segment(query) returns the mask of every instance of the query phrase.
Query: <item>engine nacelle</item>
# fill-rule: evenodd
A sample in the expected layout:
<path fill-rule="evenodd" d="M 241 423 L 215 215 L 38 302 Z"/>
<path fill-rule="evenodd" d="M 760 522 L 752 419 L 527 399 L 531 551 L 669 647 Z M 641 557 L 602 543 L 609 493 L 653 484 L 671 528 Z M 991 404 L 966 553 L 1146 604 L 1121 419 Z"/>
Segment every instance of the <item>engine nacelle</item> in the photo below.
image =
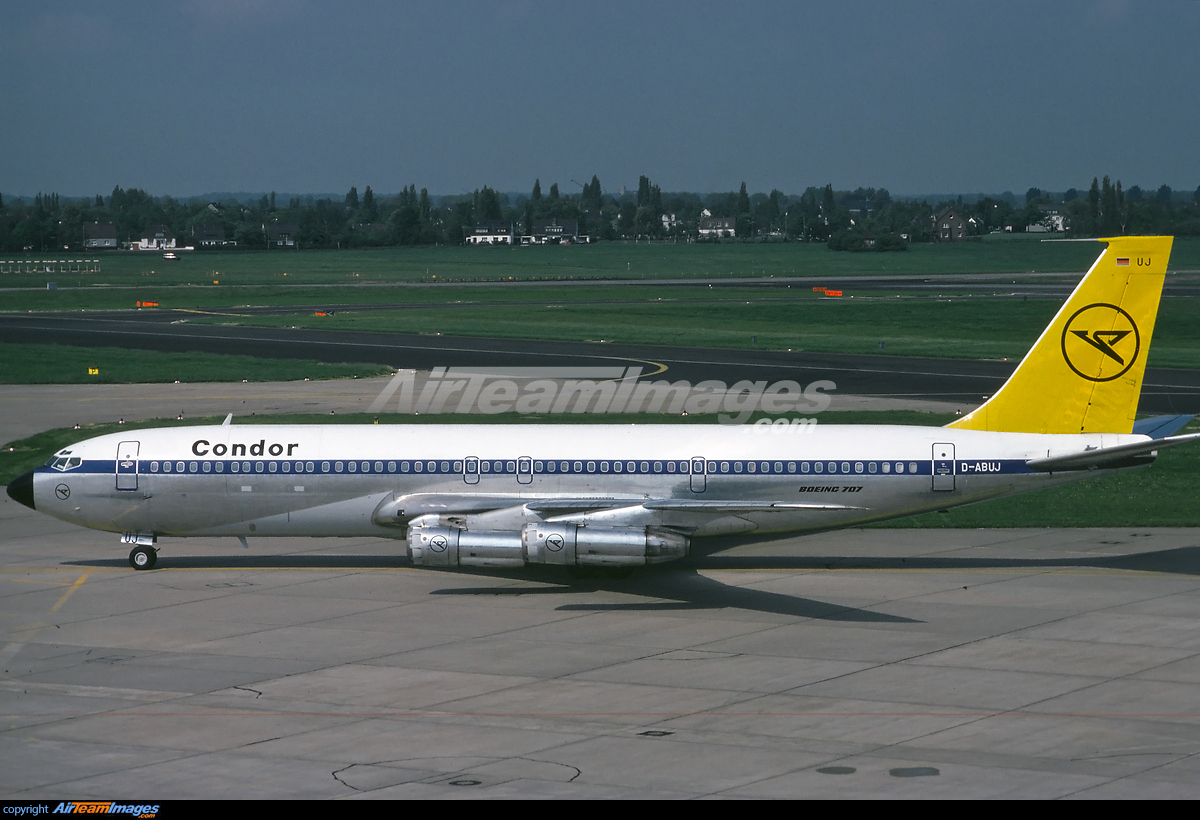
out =
<path fill-rule="evenodd" d="M 415 566 L 472 566 L 519 567 L 525 565 L 520 534 L 513 532 L 475 532 L 454 527 L 434 526 L 409 527 L 407 555 Z"/>
<path fill-rule="evenodd" d="M 521 534 L 525 560 L 532 563 L 574 566 L 634 566 L 663 563 L 686 557 L 690 544 L 687 537 L 673 533 L 657 532 L 641 529 L 610 529 L 578 526 L 574 524 L 536 522 L 525 525 Z"/>

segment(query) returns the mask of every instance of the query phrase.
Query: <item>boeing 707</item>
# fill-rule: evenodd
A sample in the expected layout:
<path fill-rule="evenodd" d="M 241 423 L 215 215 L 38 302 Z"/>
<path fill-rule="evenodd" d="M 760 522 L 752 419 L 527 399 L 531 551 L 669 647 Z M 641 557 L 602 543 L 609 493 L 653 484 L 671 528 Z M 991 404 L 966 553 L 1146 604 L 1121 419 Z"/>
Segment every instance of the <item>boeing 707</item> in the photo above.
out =
<path fill-rule="evenodd" d="M 1121 237 L 1098 240 L 1108 245 L 1002 388 L 977 409 L 944 427 L 817 425 L 798 435 L 794 426 L 664 425 L 232 425 L 153 429 L 100 436 L 72 445 L 8 485 L 9 496 L 32 509 L 86 527 L 120 534 L 135 570 L 155 567 L 160 538 L 197 536 L 262 537 L 385 537 L 406 541 L 408 558 L 418 566 L 637 566 L 686 557 L 694 540 L 721 535 L 830 530 L 968 504 L 1149 464 L 1160 449 L 1199 439 L 1200 434 L 1172 435 L 1186 421 L 1146 426 L 1134 419 L 1172 243 L 1171 237 Z"/>

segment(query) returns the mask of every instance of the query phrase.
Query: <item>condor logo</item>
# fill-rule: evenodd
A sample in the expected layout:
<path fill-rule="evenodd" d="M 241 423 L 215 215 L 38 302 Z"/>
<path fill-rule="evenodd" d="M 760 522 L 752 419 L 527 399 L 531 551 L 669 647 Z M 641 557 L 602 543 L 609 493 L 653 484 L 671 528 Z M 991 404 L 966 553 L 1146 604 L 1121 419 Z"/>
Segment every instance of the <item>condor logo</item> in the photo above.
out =
<path fill-rule="evenodd" d="M 1061 344 L 1065 361 L 1076 374 L 1090 381 L 1103 382 L 1114 380 L 1128 371 L 1137 359 L 1140 352 L 1140 334 L 1132 316 L 1118 306 L 1106 303 L 1097 303 L 1084 307 L 1073 314 L 1064 327 Z"/>

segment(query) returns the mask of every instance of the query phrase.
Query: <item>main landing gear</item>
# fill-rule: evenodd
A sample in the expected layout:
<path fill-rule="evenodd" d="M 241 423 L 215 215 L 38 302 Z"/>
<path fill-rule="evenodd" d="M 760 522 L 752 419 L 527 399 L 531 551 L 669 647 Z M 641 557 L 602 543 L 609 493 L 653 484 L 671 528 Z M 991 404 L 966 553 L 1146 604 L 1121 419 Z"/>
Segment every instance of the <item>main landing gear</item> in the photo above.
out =
<path fill-rule="evenodd" d="M 136 570 L 147 570 L 151 569 L 155 566 L 157 557 L 157 551 L 152 546 L 142 545 L 138 545 L 133 548 L 129 555 L 129 563 Z"/>

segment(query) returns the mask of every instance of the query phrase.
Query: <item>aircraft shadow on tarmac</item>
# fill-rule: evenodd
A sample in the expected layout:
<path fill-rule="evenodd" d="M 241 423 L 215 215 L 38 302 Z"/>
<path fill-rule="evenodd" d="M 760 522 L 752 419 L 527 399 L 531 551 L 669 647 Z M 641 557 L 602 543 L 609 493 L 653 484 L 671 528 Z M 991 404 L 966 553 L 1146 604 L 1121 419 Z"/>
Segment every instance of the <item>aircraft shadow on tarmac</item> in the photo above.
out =
<path fill-rule="evenodd" d="M 856 570 L 1033 570 L 1087 569 L 1135 571 L 1200 576 L 1200 545 L 1127 555 L 1054 558 L 857 557 L 833 556 L 771 556 L 699 555 L 669 565 L 624 571 L 567 571 L 548 567 L 529 567 L 519 570 L 477 568 L 423 569 L 450 578 L 490 578 L 535 582 L 539 585 L 435 588 L 429 594 L 471 596 L 576 595 L 584 597 L 602 593 L 637 596 L 646 600 L 582 601 L 560 605 L 559 611 L 624 612 L 678 612 L 729 608 L 820 620 L 885 623 L 916 623 L 911 619 L 759 589 L 729 585 L 701 574 L 702 570 L 782 570 L 789 571 Z M 227 570 L 264 569 L 295 569 L 368 570 L 411 567 L 405 557 L 305 555 L 226 555 L 222 556 L 182 556 L 165 559 L 163 568 Z M 122 567 L 128 564 L 119 558 L 64 562 L 69 565 L 102 568 Z"/>

